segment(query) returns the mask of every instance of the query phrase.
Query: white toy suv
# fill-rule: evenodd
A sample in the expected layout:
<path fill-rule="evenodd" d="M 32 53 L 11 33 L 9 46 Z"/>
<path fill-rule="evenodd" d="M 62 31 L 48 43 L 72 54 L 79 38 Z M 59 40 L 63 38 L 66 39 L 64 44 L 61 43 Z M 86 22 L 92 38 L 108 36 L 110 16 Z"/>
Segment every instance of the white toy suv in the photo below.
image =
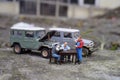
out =
<path fill-rule="evenodd" d="M 54 35 L 52 36 L 51 40 L 56 41 L 61 43 L 61 44 L 65 42 L 68 42 L 69 46 L 73 49 L 75 49 L 75 45 L 74 47 L 75 43 L 75 40 L 79 37 L 80 33 L 81 32 L 77 29 L 73 29 L 61 28 L 51 28 L 48 30 L 52 31 L 56 31 Z M 94 46 L 94 42 L 90 40 L 84 39 L 83 38 L 84 43 L 83 52 L 83 56 L 86 56 L 91 55 L 92 52 L 95 51 Z"/>

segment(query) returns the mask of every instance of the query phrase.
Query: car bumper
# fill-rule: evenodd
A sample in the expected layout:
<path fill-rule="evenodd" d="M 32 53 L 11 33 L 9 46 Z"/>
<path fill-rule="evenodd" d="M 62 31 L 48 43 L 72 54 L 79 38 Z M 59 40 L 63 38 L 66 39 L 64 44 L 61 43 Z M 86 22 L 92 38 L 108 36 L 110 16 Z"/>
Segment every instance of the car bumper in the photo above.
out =
<path fill-rule="evenodd" d="M 89 49 L 90 52 L 94 52 L 98 50 L 98 48 L 89 48 Z"/>

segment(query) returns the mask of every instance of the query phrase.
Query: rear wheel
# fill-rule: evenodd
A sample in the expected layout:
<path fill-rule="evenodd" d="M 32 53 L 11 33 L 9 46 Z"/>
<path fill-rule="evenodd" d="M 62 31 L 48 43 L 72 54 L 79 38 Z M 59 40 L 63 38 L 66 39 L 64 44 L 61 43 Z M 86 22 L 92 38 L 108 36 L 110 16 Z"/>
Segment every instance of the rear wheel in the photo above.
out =
<path fill-rule="evenodd" d="M 43 58 L 48 58 L 49 56 L 49 49 L 45 48 L 43 50 L 42 48 L 41 54 Z"/>
<path fill-rule="evenodd" d="M 86 57 L 87 55 L 88 57 L 89 52 L 90 51 L 86 48 L 83 48 L 82 51 L 82 56 Z"/>
<path fill-rule="evenodd" d="M 20 45 L 18 44 L 14 44 L 13 49 L 14 53 L 19 54 L 22 52 L 22 49 Z"/>

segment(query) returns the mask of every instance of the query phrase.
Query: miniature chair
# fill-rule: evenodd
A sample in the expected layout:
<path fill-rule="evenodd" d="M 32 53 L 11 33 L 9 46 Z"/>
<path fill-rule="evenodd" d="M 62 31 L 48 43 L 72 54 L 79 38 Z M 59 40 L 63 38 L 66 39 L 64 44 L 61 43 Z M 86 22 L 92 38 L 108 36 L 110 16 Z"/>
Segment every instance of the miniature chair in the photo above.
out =
<path fill-rule="evenodd" d="M 50 53 L 49 63 L 53 63 L 51 62 L 56 63 L 57 63 L 57 59 L 54 57 L 52 57 L 52 53 L 50 51 Z"/>

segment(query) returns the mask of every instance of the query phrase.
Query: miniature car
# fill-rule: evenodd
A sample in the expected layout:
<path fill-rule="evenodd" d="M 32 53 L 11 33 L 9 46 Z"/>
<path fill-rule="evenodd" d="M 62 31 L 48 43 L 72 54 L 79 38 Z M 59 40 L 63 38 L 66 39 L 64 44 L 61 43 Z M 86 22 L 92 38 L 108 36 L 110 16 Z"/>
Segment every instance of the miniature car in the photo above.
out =
<path fill-rule="evenodd" d="M 69 46 L 73 49 L 75 49 L 75 45 L 74 47 L 75 43 L 75 40 L 79 37 L 80 33 L 81 32 L 77 29 L 73 29 L 61 28 L 49 28 L 50 31 L 56 31 L 54 35 L 52 36 L 51 40 L 58 41 L 62 44 L 62 43 L 67 42 L 68 42 Z M 83 52 L 83 56 L 86 56 L 91 55 L 91 54 L 94 50 L 94 42 L 90 40 L 84 39 L 83 38 L 84 43 Z"/>
<path fill-rule="evenodd" d="M 49 57 L 49 51 L 52 47 L 53 45 L 57 43 L 57 42 L 50 41 L 49 38 L 51 38 L 51 37 L 55 32 L 53 31 L 51 35 L 49 32 L 46 34 L 46 30 L 43 28 L 37 27 L 31 24 L 23 23 L 25 22 L 21 22 L 16 24 L 15 24 L 11 27 L 10 32 L 10 43 L 12 48 L 13 46 L 13 51 L 18 54 L 22 53 L 27 50 L 28 51 L 34 50 L 41 51 L 41 53 L 42 57 L 46 58 Z M 48 39 L 48 35 L 49 33 L 49 37 Z"/>

